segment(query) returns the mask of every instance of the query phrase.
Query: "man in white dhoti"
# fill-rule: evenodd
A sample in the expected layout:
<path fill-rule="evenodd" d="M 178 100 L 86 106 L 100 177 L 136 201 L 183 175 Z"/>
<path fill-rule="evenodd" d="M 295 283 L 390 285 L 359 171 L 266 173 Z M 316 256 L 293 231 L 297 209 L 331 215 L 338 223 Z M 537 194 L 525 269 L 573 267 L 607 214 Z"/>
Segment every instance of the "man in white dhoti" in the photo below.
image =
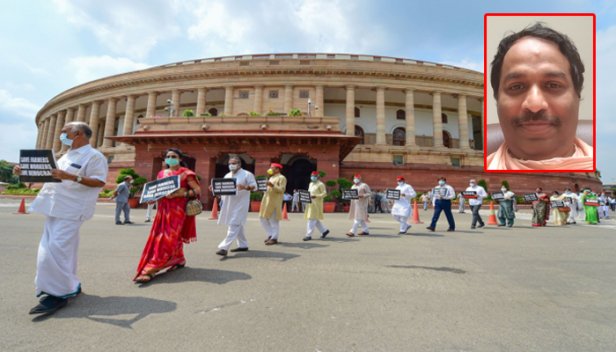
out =
<path fill-rule="evenodd" d="M 318 171 L 314 171 L 311 175 L 311 182 L 308 191 L 310 192 L 312 203 L 307 203 L 307 209 L 304 216 L 307 221 L 307 233 L 303 240 L 307 241 L 312 239 L 312 234 L 316 226 L 316 228 L 322 233 L 321 238 L 325 238 L 330 232 L 321 222 L 323 219 L 323 199 L 327 194 L 325 185 L 320 180 L 320 175 Z"/>
<path fill-rule="evenodd" d="M 41 241 L 38 249 L 37 272 L 35 280 L 37 297 L 44 295 L 39 304 L 31 310 L 30 314 L 50 313 L 67 305 L 67 298 L 81 293 L 81 285 L 77 275 L 77 260 L 80 226 L 93 216 L 100 190 L 105 184 L 108 172 L 107 161 L 104 155 L 91 147 L 89 141 L 92 131 L 85 122 L 71 122 L 62 127 L 60 140 L 71 147 L 63 157 L 58 160 L 58 169 L 51 170 L 52 177 L 62 180 L 61 183 L 46 183 L 31 205 L 29 211 L 47 216 Z M 19 176 L 22 172 L 19 166 L 15 166 L 14 173 Z"/>
<path fill-rule="evenodd" d="M 354 184 L 351 189 L 356 189 L 358 192 L 358 199 L 351 200 L 351 204 L 349 212 L 349 219 L 354 220 L 354 224 L 351 230 L 346 235 L 353 238 L 357 232 L 360 225 L 363 231 L 357 235 L 369 235 L 369 229 L 366 220 L 368 216 L 368 206 L 371 195 L 371 191 L 368 185 L 362 182 L 362 178 L 359 174 L 354 176 Z"/>
<path fill-rule="evenodd" d="M 599 206 L 597 207 L 598 217 L 600 219 L 605 218 L 605 210 L 606 198 L 604 193 L 601 193 L 597 192 L 597 198 L 599 201 Z"/>
<path fill-rule="evenodd" d="M 576 219 L 578 216 L 578 208 L 584 208 L 580 206 L 580 200 L 578 195 L 572 192 L 570 188 L 566 186 L 564 196 L 565 196 L 564 201 L 566 206 L 570 208 L 570 212 L 566 221 L 567 224 L 576 224 Z"/>
<path fill-rule="evenodd" d="M 412 198 L 416 197 L 416 193 L 411 185 L 405 183 L 405 180 L 403 176 L 398 176 L 397 181 L 398 185 L 395 189 L 400 191 L 400 199 L 394 201 L 394 204 L 392 208 L 392 215 L 396 221 L 400 222 L 400 228 L 399 235 L 406 234 L 411 225 L 407 223 L 407 219 L 411 216 L 412 212 L 412 208 L 411 203 Z"/>
<path fill-rule="evenodd" d="M 248 251 L 248 246 L 244 228 L 247 219 L 250 201 L 250 193 L 257 188 L 256 180 L 253 174 L 241 168 L 241 160 L 237 157 L 233 157 L 229 159 L 229 168 L 230 172 L 225 175 L 225 178 L 235 178 L 238 190 L 236 196 L 222 196 L 222 201 L 221 212 L 218 220 L 218 224 L 228 224 L 227 237 L 218 245 L 219 251 L 215 254 L 226 256 L 233 241 L 237 238 L 238 247 L 231 250 L 231 252 Z"/>
<path fill-rule="evenodd" d="M 459 193 L 457 197 L 459 202 L 459 213 L 465 213 L 465 199 L 462 195 L 462 193 Z"/>

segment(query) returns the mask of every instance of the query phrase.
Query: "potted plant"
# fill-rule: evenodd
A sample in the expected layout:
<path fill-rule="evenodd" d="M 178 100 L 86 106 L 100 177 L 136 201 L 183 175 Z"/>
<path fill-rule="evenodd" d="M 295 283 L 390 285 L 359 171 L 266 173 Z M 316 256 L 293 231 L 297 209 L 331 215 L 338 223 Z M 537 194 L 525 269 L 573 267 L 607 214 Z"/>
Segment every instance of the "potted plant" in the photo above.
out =
<path fill-rule="evenodd" d="M 250 196 L 251 204 L 250 204 L 252 213 L 253 212 L 259 212 L 260 210 L 261 201 L 263 197 L 263 194 L 255 192 L 251 192 Z"/>
<path fill-rule="evenodd" d="M 249 116 L 263 116 L 262 114 L 252 111 L 250 111 L 249 114 Z"/>
<path fill-rule="evenodd" d="M 194 113 L 194 111 L 192 110 L 187 109 L 186 111 L 185 109 L 182 115 L 184 117 L 191 117 L 195 116 Z"/>
<path fill-rule="evenodd" d="M 302 115 L 301 111 L 299 110 L 301 109 L 293 109 L 289 112 L 288 116 L 296 116 L 301 117 Z"/>
<path fill-rule="evenodd" d="M 136 194 L 142 190 L 145 183 L 147 183 L 147 179 L 145 177 L 141 177 L 137 174 L 135 170 L 131 168 L 127 168 L 125 169 L 121 169 L 116 180 L 116 184 L 119 184 L 124 181 L 124 177 L 129 176 L 133 178 L 134 182 L 130 185 L 129 196 L 129 205 L 131 208 L 135 208 L 139 206 L 139 198 L 136 197 Z"/>

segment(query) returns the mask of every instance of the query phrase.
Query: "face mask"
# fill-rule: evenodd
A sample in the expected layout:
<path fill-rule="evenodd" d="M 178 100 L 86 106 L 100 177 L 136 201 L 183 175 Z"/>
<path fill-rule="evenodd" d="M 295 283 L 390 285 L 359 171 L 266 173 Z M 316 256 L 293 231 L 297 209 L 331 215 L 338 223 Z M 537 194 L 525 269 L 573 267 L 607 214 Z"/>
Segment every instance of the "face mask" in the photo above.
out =
<path fill-rule="evenodd" d="M 63 144 L 70 146 L 72 145 L 73 141 L 73 140 L 67 138 L 67 133 L 62 133 L 59 138 Z"/>
<path fill-rule="evenodd" d="M 311 176 L 311 180 L 314 182 L 316 182 L 318 179 L 318 177 L 316 176 Z"/>
<path fill-rule="evenodd" d="M 356 184 L 360 182 L 360 179 L 356 178 L 355 177 L 354 182 Z"/>
<path fill-rule="evenodd" d="M 470 183 L 470 187 L 474 187 L 476 185 L 474 183 Z"/>
<path fill-rule="evenodd" d="M 267 174 L 272 175 L 273 175 L 273 170 L 272 169 L 268 169 L 267 172 Z"/>
<path fill-rule="evenodd" d="M 564 193 L 569 194 L 571 193 L 571 191 L 567 191 Z"/>
<path fill-rule="evenodd" d="M 177 166 L 179 163 L 179 159 L 169 158 L 165 159 L 165 162 L 171 167 Z"/>
<path fill-rule="evenodd" d="M 540 194 L 542 192 L 540 191 L 536 191 L 537 194 Z"/>
<path fill-rule="evenodd" d="M 441 185 L 445 185 L 445 181 L 442 181 L 442 180 L 438 182 L 440 186 Z"/>
<path fill-rule="evenodd" d="M 502 192 L 506 192 L 508 190 L 504 188 L 501 189 Z"/>
<path fill-rule="evenodd" d="M 397 183 L 400 185 L 401 186 L 405 183 L 401 181 Z"/>
<path fill-rule="evenodd" d="M 229 169 L 230 171 L 234 171 L 238 169 L 238 164 L 229 164 Z"/>

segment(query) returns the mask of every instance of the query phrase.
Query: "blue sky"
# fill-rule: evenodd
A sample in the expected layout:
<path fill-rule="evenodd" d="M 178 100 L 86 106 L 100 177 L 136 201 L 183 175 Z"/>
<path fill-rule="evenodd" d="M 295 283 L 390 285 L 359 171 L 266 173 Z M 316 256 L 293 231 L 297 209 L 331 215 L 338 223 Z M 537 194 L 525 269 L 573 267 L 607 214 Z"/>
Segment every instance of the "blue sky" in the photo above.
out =
<path fill-rule="evenodd" d="M 227 0 L 223 1 L 119 0 L 95 1 L 91 0 L 4 1 L 0 17 L 0 158 L 16 162 L 19 149 L 33 147 L 36 139 L 35 113 L 50 99 L 65 90 L 85 82 L 110 75 L 183 60 L 229 55 L 288 52 L 329 52 L 383 55 L 446 63 L 483 71 L 483 15 L 487 12 L 529 12 L 538 13 L 573 12 L 596 13 L 597 19 L 597 165 L 603 176 L 603 182 L 616 182 L 616 165 L 610 156 L 616 145 L 613 141 L 616 134 L 616 99 L 610 97 L 616 89 L 616 7 L 613 1 L 518 1 L 505 3 L 497 1 L 391 1 L 365 0 L 341 1 L 333 0 L 259 1 Z"/>

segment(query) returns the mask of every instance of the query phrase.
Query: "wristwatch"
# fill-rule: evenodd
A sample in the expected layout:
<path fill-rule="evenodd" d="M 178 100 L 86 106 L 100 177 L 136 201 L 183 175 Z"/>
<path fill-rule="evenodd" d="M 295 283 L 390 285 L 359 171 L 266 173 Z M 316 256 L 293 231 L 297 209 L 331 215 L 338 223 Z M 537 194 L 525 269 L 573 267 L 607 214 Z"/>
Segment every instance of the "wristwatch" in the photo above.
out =
<path fill-rule="evenodd" d="M 75 181 L 75 182 L 79 183 L 81 182 L 83 178 L 82 177 L 78 175 Z"/>

